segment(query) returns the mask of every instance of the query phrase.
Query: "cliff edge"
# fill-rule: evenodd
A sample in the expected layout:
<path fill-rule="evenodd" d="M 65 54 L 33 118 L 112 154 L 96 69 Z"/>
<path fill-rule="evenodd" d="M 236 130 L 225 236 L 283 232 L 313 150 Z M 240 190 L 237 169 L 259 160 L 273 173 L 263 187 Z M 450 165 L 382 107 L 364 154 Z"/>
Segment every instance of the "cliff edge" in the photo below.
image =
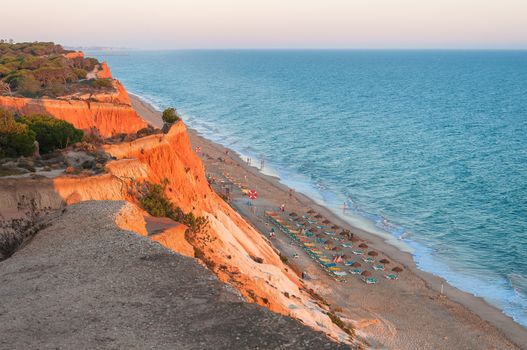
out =
<path fill-rule="evenodd" d="M 288 317 L 281 316 L 255 304 L 246 303 L 233 288 L 218 281 L 212 273 L 192 259 L 174 253 L 149 239 L 119 228 L 114 221 L 131 204 L 115 201 L 91 201 L 68 207 L 64 213 L 50 220 L 51 226 L 44 230 L 12 257 L 0 263 L 0 294 L 2 298 L 0 305 L 0 348 L 19 349 L 65 348 L 72 349 L 113 348 L 144 349 L 148 348 L 165 349 L 339 349 L 348 347 L 331 342 L 323 333 L 316 332 Z"/>

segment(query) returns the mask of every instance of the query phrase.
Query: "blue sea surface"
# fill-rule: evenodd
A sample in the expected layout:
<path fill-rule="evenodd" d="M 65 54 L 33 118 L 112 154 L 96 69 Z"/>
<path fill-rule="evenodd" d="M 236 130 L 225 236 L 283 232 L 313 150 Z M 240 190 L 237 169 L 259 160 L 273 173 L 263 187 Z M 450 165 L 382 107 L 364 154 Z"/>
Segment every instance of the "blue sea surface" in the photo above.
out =
<path fill-rule="evenodd" d="M 458 288 L 484 298 L 527 327 L 527 51 L 227 51 L 190 51 L 91 53 L 109 62 L 114 74 L 132 92 L 144 97 L 160 108 L 174 106 L 182 113 L 186 122 L 209 138 L 234 149 L 258 162 L 264 157 L 267 166 L 278 174 L 283 182 L 311 196 L 338 212 L 346 201 L 350 208 L 348 217 L 359 225 L 402 239 L 411 250 L 419 268 L 443 277 Z"/>

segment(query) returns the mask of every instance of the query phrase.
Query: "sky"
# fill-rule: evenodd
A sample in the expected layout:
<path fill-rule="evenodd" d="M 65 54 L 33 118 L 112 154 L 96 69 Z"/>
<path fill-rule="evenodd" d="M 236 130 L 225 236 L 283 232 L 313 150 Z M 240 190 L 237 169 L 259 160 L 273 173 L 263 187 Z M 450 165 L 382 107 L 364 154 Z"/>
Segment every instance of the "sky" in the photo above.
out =
<path fill-rule="evenodd" d="M 499 49 L 527 49 L 527 0 L 92 0 L 84 1 L 62 0 L 3 1 L 0 7 L 0 37 L 17 41 L 53 41 L 69 46 L 96 46 L 147 49 L 231 48 L 275 48 L 402 49 L 406 48 Z"/>

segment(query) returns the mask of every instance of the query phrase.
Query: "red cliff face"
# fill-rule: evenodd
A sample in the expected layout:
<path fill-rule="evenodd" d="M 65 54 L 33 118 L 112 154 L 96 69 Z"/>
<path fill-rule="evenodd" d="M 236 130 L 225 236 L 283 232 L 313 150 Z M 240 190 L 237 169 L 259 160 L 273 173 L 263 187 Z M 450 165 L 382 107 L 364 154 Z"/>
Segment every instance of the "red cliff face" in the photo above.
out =
<path fill-rule="evenodd" d="M 97 77 L 99 78 L 108 79 L 112 79 L 113 77 L 108 65 L 107 66 L 107 62 L 103 62 L 100 69 L 97 73 Z"/>
<path fill-rule="evenodd" d="M 67 100 L 59 99 L 35 99 L 16 97 L 0 96 L 0 107 L 10 110 L 16 113 L 23 114 L 33 113 L 46 114 L 69 122 L 77 128 L 88 131 L 94 128 L 98 129 L 102 137 L 107 137 L 121 133 L 134 133 L 148 125 L 135 111 L 132 107 L 127 92 L 118 81 L 114 85 L 117 91 L 113 94 L 104 94 L 93 96 L 86 96 L 99 101 L 95 102 L 81 99 L 74 100 L 72 99 Z"/>
<path fill-rule="evenodd" d="M 348 336 L 330 320 L 323 308 L 315 302 L 305 290 L 299 278 L 282 263 L 279 256 L 268 241 L 217 195 L 208 184 L 202 162 L 193 151 L 184 124 L 180 122 L 171 128 L 168 134 L 157 134 L 121 144 L 103 146 L 106 152 L 117 158 L 106 165 L 107 173 L 91 177 L 64 176 L 53 179 L 11 179 L 0 182 L 0 210 L 15 207 L 19 197 L 35 198 L 41 207 L 59 208 L 62 201 L 69 204 L 89 200 L 123 200 L 133 201 L 133 181 L 148 181 L 154 183 L 167 183 L 166 192 L 174 204 L 186 211 L 208 218 L 208 225 L 203 232 L 185 235 L 181 226 L 150 237 L 173 251 L 192 256 L 194 248 L 196 254 L 221 280 L 235 286 L 248 301 L 257 303 L 273 311 L 297 318 L 313 328 L 324 332 L 336 339 L 346 341 Z M 118 224 L 141 234 L 146 235 L 144 213 L 136 207 L 117 219 Z"/>
<path fill-rule="evenodd" d="M 105 147 L 105 151 L 122 161 L 133 159 L 146 168 L 146 176 L 140 180 L 145 180 L 155 183 L 167 182 L 167 194 L 174 203 L 185 211 L 190 211 L 197 215 L 206 217 L 209 223 L 207 229 L 200 233 L 193 234 L 187 237 L 196 250 L 197 254 L 218 276 L 222 280 L 235 286 L 247 300 L 257 303 L 279 313 L 296 317 L 312 327 L 323 331 L 340 340 L 346 340 L 348 336 L 332 323 L 320 306 L 316 304 L 304 290 L 298 277 L 286 267 L 268 241 L 242 218 L 211 189 L 206 179 L 203 164 L 191 147 L 185 125 L 180 121 L 165 135 L 153 135 L 130 142 Z M 264 262 L 257 262 L 255 258 L 261 258 Z"/>
<path fill-rule="evenodd" d="M 70 59 L 79 58 L 84 58 L 84 53 L 81 51 L 75 51 L 73 52 L 69 52 L 65 54 L 63 54 L 63 56 Z"/>
<path fill-rule="evenodd" d="M 348 336 L 330 320 L 323 307 L 316 303 L 306 291 L 298 277 L 284 265 L 270 243 L 212 190 L 207 181 L 203 164 L 192 149 L 185 126 L 182 122 L 178 122 L 165 134 L 157 134 L 120 144 L 103 146 L 104 150 L 117 159 L 106 164 L 106 174 L 86 177 L 78 176 L 63 176 L 53 179 L 9 179 L 0 182 L 0 209 L 15 208 L 21 196 L 35 199 L 41 207 L 59 208 L 62 202 L 69 204 L 89 200 L 133 200 L 133 181 L 148 181 L 154 183 L 167 183 L 166 192 L 173 203 L 184 210 L 207 218 L 208 224 L 203 232 L 185 235 L 181 226 L 177 226 L 153 239 L 173 250 L 188 255 L 196 254 L 221 280 L 235 286 L 248 301 L 257 303 L 279 313 L 297 318 L 314 329 L 320 330 L 338 340 L 349 341 Z M 115 96 L 95 96 L 98 102 L 89 102 L 85 100 L 61 100 L 0 97 L 0 106 L 21 113 L 45 113 L 70 122 L 78 128 L 86 130 L 97 128 L 104 137 L 119 133 L 134 133 L 147 125 L 132 108 L 126 90 L 117 82 Z M 142 210 L 132 208 L 116 220 L 123 226 L 145 235 L 146 231 Z M 102 76 L 111 74 L 103 64 Z"/>

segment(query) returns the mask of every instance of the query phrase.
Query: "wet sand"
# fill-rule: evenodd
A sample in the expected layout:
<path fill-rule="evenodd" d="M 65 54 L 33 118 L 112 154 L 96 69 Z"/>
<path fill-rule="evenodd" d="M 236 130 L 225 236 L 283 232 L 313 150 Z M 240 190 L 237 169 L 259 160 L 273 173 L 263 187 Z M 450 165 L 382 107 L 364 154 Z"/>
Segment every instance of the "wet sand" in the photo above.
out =
<path fill-rule="evenodd" d="M 275 210 L 284 202 L 288 212 L 294 211 L 300 213 L 312 208 L 335 224 L 348 229 L 376 251 L 393 262 L 390 266 L 403 266 L 404 270 L 397 281 L 380 280 L 377 285 L 366 285 L 356 276 L 348 276 L 339 281 L 329 275 L 299 246 L 293 243 L 290 237 L 280 232 L 272 242 L 298 271 L 306 271 L 312 278 L 305 283 L 323 296 L 342 318 L 350 320 L 359 335 L 375 348 L 414 349 L 527 349 L 527 330 L 497 309 L 481 299 L 452 287 L 442 279 L 417 269 L 411 255 L 388 244 L 380 237 L 356 228 L 300 193 L 290 194 L 290 189 L 279 182 L 279 179 L 262 174 L 255 168 L 248 165 L 234 152 L 203 138 L 190 128 L 189 135 L 194 147 L 198 146 L 202 148 L 201 156 L 208 175 L 227 181 L 227 176 L 237 182 L 258 190 L 260 196 L 255 202 L 254 208 L 247 206 L 247 196 L 236 187 L 232 189 L 230 203 L 249 221 L 264 234 L 271 228 L 264 215 L 265 210 Z M 131 96 L 134 107 L 145 120 L 158 127 L 162 125 L 159 112 L 135 96 Z M 444 294 L 440 296 L 441 285 L 444 285 Z"/>

